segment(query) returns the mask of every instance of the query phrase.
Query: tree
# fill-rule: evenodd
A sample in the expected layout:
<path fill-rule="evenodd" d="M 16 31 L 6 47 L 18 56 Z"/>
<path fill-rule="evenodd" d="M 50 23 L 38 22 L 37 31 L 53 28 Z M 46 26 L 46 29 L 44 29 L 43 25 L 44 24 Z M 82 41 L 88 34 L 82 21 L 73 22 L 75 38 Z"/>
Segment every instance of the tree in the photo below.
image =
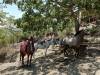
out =
<path fill-rule="evenodd" d="M 0 21 L 2 25 L 3 25 L 6 18 L 6 14 L 8 14 L 2 10 L 0 12 Z"/>
<path fill-rule="evenodd" d="M 9 25 L 14 24 L 15 18 L 14 16 L 10 16 L 6 18 L 8 19 L 7 20 Z"/>
<path fill-rule="evenodd" d="M 81 18 L 83 18 L 87 16 L 99 16 L 100 12 L 100 4 L 99 6 L 100 0 L 44 0 L 46 1 L 42 0 L 22 0 L 14 2 L 16 0 L 12 1 L 14 0 L 10 0 L 8 1 L 12 3 L 12 2 L 17 3 L 17 4 L 19 8 L 20 9 L 25 12 L 22 18 L 22 21 L 20 26 L 22 25 L 24 30 L 26 31 L 33 30 L 37 32 L 40 31 L 38 32 L 49 29 L 51 27 L 52 27 L 54 31 L 63 30 L 68 27 L 68 23 L 69 25 L 70 21 L 71 21 L 75 22 L 72 24 L 75 24 L 75 28 L 76 32 L 79 31 L 81 20 Z M 9 0 L 7 0 L 5 0 L 7 1 Z"/>

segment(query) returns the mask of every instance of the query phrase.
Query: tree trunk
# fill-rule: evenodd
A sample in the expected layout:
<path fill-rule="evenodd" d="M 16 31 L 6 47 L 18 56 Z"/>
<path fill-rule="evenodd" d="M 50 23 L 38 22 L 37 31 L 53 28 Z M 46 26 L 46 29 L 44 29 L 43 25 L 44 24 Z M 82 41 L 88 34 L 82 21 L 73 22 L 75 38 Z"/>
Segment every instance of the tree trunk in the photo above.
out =
<path fill-rule="evenodd" d="M 75 20 L 75 29 L 76 33 L 79 31 L 81 23 L 81 11 L 79 11 L 78 20 L 76 17 Z"/>
<path fill-rule="evenodd" d="M 78 20 L 76 18 L 75 23 L 75 32 L 77 33 L 79 31 L 80 25 Z"/>

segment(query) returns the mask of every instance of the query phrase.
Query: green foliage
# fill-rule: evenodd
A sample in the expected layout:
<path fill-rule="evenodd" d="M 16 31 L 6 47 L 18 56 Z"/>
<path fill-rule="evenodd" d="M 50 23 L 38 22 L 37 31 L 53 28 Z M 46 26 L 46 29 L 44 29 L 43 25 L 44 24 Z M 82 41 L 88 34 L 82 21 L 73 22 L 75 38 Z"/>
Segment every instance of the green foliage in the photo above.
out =
<path fill-rule="evenodd" d="M 4 23 L 3 22 L 6 17 L 6 15 L 7 13 L 3 11 L 0 11 L 0 21 L 3 25 Z"/>
<path fill-rule="evenodd" d="M 98 33 L 100 33 L 100 27 L 98 26 L 96 27 L 91 28 L 93 29 L 87 29 L 87 32 L 92 36 L 96 35 Z M 99 34 L 99 35 L 100 35 L 100 34 Z"/>
<path fill-rule="evenodd" d="M 46 31 L 50 31 L 50 27 L 54 28 L 53 29 L 53 31 L 61 31 L 61 32 L 66 29 L 68 33 L 70 30 L 71 32 L 71 30 L 74 26 L 77 29 L 79 29 L 79 25 L 80 25 L 77 20 L 77 19 L 79 16 L 79 12 L 82 12 L 82 17 L 80 18 L 83 18 L 87 16 L 96 16 L 94 15 L 99 16 L 100 14 L 100 0 L 13 0 L 15 1 L 11 0 L 4 0 L 5 4 L 6 2 L 11 3 L 15 3 L 17 4 L 19 9 L 23 11 L 24 11 L 24 13 L 22 17 L 23 18 L 21 18 L 17 20 L 16 21 L 17 26 L 23 29 L 23 31 L 27 33 L 28 35 L 28 33 L 32 33 L 36 35 L 41 35 L 45 33 Z M 70 24 L 70 20 L 72 20 L 72 21 Z"/>
<path fill-rule="evenodd" d="M 14 25 L 15 20 L 14 17 L 15 16 L 11 16 L 7 17 L 6 14 L 8 13 L 5 13 L 5 12 L 1 10 L 0 13 L 0 48 L 5 46 L 9 46 L 7 45 L 12 44 L 19 41 L 20 37 L 22 36 L 22 32 L 17 30 L 16 32 L 17 27 L 16 29 L 15 27 L 15 31 L 12 25 Z M 4 28 L 1 28 L 1 26 L 2 26 L 5 25 Z M 7 25 L 8 25 L 8 26 L 7 27 Z M 5 26 L 6 26 L 6 27 L 5 28 Z"/>
<path fill-rule="evenodd" d="M 7 37 L 6 31 L 2 29 L 0 29 L 0 46 L 2 47 L 3 46 L 7 46 L 7 45 L 9 41 L 9 37 Z M 9 36 L 10 36 L 10 35 L 9 34 Z"/>
<path fill-rule="evenodd" d="M 0 29 L 0 47 L 7 46 L 10 44 L 12 44 L 18 41 L 19 39 L 22 35 L 22 33 L 20 32 L 16 32 L 6 29 Z"/>

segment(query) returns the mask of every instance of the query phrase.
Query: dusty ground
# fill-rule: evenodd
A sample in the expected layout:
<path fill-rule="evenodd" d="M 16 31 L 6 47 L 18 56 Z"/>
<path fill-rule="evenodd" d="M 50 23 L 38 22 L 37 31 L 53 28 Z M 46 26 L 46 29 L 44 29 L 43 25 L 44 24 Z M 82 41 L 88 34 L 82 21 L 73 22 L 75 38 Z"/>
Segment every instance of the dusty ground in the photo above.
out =
<path fill-rule="evenodd" d="M 17 56 L 11 59 L 17 59 L 13 62 L 8 63 L 0 63 L 0 75 L 100 75 L 100 48 L 96 49 L 97 48 L 90 48 L 86 51 L 87 53 L 87 55 L 81 58 L 66 58 L 62 55 L 64 54 L 55 53 L 58 52 L 58 49 L 54 50 L 50 49 L 52 48 L 48 49 L 47 54 L 47 56 L 45 56 L 45 50 L 43 49 L 38 49 L 34 56 L 33 60 L 32 61 L 32 66 L 30 67 L 20 67 L 21 63 L 20 65 L 19 56 L 19 51 L 17 47 L 16 52 L 16 54 L 13 54 Z"/>

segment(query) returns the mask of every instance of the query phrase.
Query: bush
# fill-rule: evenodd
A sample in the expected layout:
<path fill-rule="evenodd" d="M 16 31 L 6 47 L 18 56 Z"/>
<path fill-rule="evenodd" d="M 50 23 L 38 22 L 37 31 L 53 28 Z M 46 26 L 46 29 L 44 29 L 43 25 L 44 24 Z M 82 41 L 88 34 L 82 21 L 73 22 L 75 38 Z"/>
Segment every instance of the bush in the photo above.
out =
<path fill-rule="evenodd" d="M 16 42 L 17 42 L 18 38 L 22 35 L 17 36 L 15 32 L 11 32 L 10 30 L 4 29 L 0 29 L 0 48 L 7 46 L 10 44 L 12 44 Z"/>
<path fill-rule="evenodd" d="M 100 28 L 98 27 L 93 27 L 92 29 L 88 29 L 88 33 L 89 32 L 91 36 L 95 36 L 96 34 L 96 33 L 100 32 Z"/>

